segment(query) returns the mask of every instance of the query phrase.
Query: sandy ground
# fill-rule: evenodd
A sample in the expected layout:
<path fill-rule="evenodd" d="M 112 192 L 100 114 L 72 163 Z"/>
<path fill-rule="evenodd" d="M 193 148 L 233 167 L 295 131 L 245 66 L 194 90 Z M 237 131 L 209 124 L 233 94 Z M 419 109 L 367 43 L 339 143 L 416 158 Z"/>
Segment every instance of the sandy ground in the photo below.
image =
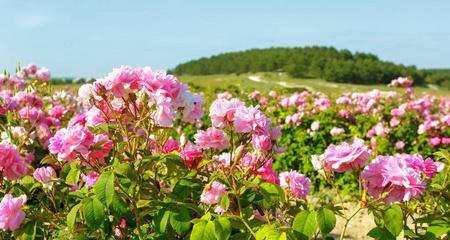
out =
<path fill-rule="evenodd" d="M 363 209 L 351 220 L 348 226 L 344 239 L 360 240 L 373 239 L 366 235 L 370 230 L 376 226 L 373 219 L 373 216 L 368 214 L 367 210 Z M 339 239 L 341 233 L 344 227 L 345 221 L 342 217 L 337 217 L 337 221 L 335 229 L 333 230 L 331 234 L 335 239 Z M 347 206 L 348 210 L 343 212 L 348 216 L 352 214 L 357 210 L 357 206 L 353 204 Z"/>

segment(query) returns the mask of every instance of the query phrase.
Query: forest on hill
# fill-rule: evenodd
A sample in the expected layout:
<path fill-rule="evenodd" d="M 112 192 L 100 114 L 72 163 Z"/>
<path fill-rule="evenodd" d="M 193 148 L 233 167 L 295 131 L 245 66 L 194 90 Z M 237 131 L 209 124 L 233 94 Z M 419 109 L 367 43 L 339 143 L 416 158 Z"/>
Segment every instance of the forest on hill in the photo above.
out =
<path fill-rule="evenodd" d="M 176 74 L 202 75 L 259 72 L 266 72 L 281 71 L 286 72 L 294 77 L 303 78 L 321 78 L 331 82 L 366 84 L 387 84 L 393 79 L 403 75 L 412 78 L 416 85 L 422 85 L 428 83 L 439 85 L 446 88 L 450 88 L 450 72 L 445 70 L 432 70 L 418 69 L 414 66 L 407 66 L 387 61 L 381 60 L 374 54 L 358 52 L 352 52 L 346 49 L 339 50 L 332 47 L 324 47 L 315 46 L 311 47 L 281 47 L 261 49 L 253 49 L 242 51 L 218 54 L 210 57 L 206 57 L 180 64 L 171 71 Z"/>

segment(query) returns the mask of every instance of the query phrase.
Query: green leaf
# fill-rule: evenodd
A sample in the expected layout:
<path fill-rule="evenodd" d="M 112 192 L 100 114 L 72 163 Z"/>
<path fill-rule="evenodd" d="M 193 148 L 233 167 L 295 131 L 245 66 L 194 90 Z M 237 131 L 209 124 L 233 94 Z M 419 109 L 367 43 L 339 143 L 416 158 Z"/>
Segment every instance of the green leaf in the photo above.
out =
<path fill-rule="evenodd" d="M 169 219 L 171 214 L 170 210 L 164 209 L 160 209 L 155 217 L 154 216 L 154 221 L 155 229 L 157 233 L 165 233 Z"/>
<path fill-rule="evenodd" d="M 384 217 L 385 226 L 387 230 L 395 236 L 395 237 L 399 235 L 403 229 L 403 215 L 401 207 L 397 205 L 392 205 L 385 213 L 383 219 Z"/>
<path fill-rule="evenodd" d="M 70 169 L 70 170 L 67 175 L 65 180 L 67 184 L 78 183 L 80 175 L 80 170 L 77 165 L 76 165 L 72 163 L 72 164 L 69 165 Z"/>
<path fill-rule="evenodd" d="M 190 228 L 191 224 L 190 221 L 191 219 L 188 208 L 180 208 L 171 211 L 170 219 L 170 223 L 172 227 L 175 231 L 177 234 L 182 235 L 187 232 Z"/>
<path fill-rule="evenodd" d="M 325 208 L 320 208 L 316 213 L 316 217 L 318 225 L 323 237 L 324 237 L 333 230 L 336 224 L 336 218 L 333 212 L 333 211 L 330 210 Z"/>
<path fill-rule="evenodd" d="M 77 214 L 82 205 L 81 203 L 76 205 L 70 210 L 70 211 L 67 216 L 67 225 L 70 231 L 72 231 L 74 229 L 74 225 L 76 220 Z"/>
<path fill-rule="evenodd" d="M 256 240 L 279 240 L 281 234 L 280 233 L 274 226 L 270 225 L 264 225 L 261 229 L 256 232 L 255 236 Z"/>
<path fill-rule="evenodd" d="M 228 194 L 226 194 L 222 197 L 221 202 L 221 204 L 220 204 L 223 209 L 228 210 L 230 204 L 230 200 L 229 199 Z"/>
<path fill-rule="evenodd" d="M 99 200 L 105 204 L 107 206 L 108 206 L 113 202 L 114 194 L 114 174 L 111 172 L 105 172 L 101 174 L 94 187 L 93 187 L 95 194 Z"/>
<path fill-rule="evenodd" d="M 276 203 L 285 201 L 284 192 L 281 188 L 281 187 L 275 184 L 265 182 L 260 185 L 262 194 L 263 194 L 266 207 L 269 207 Z"/>
<path fill-rule="evenodd" d="M 312 237 L 316 231 L 317 227 L 317 223 L 315 214 L 316 213 L 305 210 L 297 214 L 295 218 L 294 219 L 292 227 L 296 236 L 300 239 L 308 239 Z"/>
<path fill-rule="evenodd" d="M 93 199 L 89 198 L 88 200 L 83 203 L 83 213 L 85 220 L 87 224 L 90 228 L 95 229 L 103 225 L 103 224 L 105 220 L 105 215 L 103 207 L 104 207 L 100 201 L 98 199 L 94 198 Z"/>
<path fill-rule="evenodd" d="M 23 228 L 24 231 L 23 232 L 21 239 L 24 240 L 31 240 L 36 239 L 37 225 L 37 221 L 33 221 L 26 223 L 26 224 Z"/>
<path fill-rule="evenodd" d="M 215 235 L 216 239 L 221 240 L 228 240 L 231 234 L 231 224 L 229 220 L 225 217 L 220 217 L 216 219 L 215 219 L 214 223 L 215 229 Z"/>
<path fill-rule="evenodd" d="M 376 227 L 369 231 L 369 232 L 367 235 L 377 240 L 395 240 L 395 238 L 387 229 L 379 227 Z"/>
<path fill-rule="evenodd" d="M 216 239 L 215 234 L 214 223 L 210 221 L 202 220 L 194 224 L 190 237 L 191 240 L 214 240 Z"/>

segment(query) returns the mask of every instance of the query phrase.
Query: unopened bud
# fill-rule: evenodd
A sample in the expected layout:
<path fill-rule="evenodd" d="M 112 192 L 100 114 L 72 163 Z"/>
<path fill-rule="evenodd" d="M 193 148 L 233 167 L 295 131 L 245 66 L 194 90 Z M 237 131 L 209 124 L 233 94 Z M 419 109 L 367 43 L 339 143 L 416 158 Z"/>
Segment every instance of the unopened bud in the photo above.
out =
<path fill-rule="evenodd" d="M 184 147 L 185 146 L 187 142 L 187 138 L 186 138 L 185 134 L 182 134 L 180 137 L 180 143 L 181 147 Z"/>
<path fill-rule="evenodd" d="M 241 159 L 242 156 L 244 152 L 244 145 L 241 145 L 237 147 L 234 152 L 234 162 L 239 161 L 237 160 Z"/>

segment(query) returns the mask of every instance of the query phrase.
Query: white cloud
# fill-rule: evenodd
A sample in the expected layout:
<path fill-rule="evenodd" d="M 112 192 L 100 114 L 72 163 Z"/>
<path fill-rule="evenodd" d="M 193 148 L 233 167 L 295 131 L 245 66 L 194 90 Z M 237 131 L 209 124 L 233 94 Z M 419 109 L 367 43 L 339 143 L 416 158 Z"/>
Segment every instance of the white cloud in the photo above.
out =
<path fill-rule="evenodd" d="M 32 29 L 33 28 L 38 28 L 46 24 L 49 20 L 46 16 L 38 15 L 26 15 L 28 16 L 23 16 L 17 17 L 16 22 L 17 25 L 22 28 Z"/>

